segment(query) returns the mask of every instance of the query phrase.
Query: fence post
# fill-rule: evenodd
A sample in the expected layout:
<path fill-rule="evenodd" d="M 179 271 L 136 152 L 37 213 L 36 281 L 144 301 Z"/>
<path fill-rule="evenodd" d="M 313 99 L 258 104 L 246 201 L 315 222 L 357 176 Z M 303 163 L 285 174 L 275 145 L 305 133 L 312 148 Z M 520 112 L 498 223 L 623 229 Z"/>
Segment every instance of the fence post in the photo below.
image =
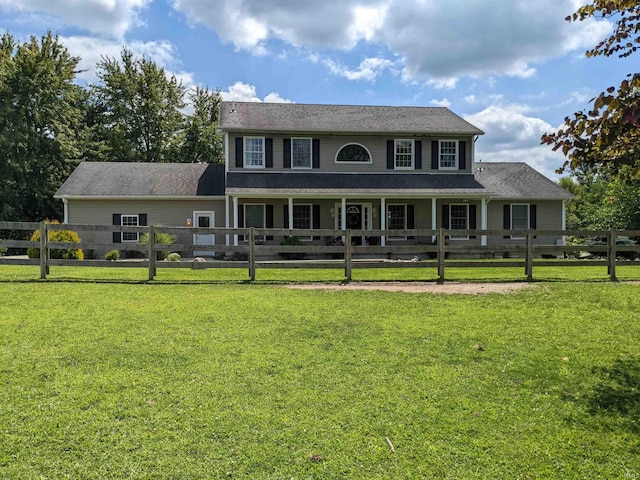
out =
<path fill-rule="evenodd" d="M 438 267 L 438 283 L 443 283 L 445 279 L 445 240 L 444 229 L 440 228 L 438 231 L 437 241 L 438 249 L 437 253 Z"/>
<path fill-rule="evenodd" d="M 47 229 L 46 222 L 42 221 L 40 224 L 40 278 L 45 280 L 48 273 L 48 266 L 47 262 L 48 256 L 48 234 Z"/>
<path fill-rule="evenodd" d="M 156 242 L 155 228 L 152 226 L 148 226 L 148 237 L 149 241 L 148 244 L 149 266 L 148 264 L 149 272 L 148 280 L 153 280 L 155 276 L 156 272 L 156 250 L 155 246 Z"/>
<path fill-rule="evenodd" d="M 611 281 L 617 281 L 616 272 L 616 257 L 617 253 L 616 249 L 617 233 L 615 229 L 611 228 L 609 232 L 608 245 L 608 271 Z"/>
<path fill-rule="evenodd" d="M 345 252 L 344 256 L 345 260 L 345 276 L 347 282 L 351 282 L 352 278 L 352 262 L 351 239 L 351 230 L 347 228 L 346 232 L 344 244 Z"/>
<path fill-rule="evenodd" d="M 250 281 L 254 282 L 256 278 L 255 259 L 255 231 L 254 227 L 249 227 L 249 251 L 248 255 L 249 269 L 249 273 Z"/>
<path fill-rule="evenodd" d="M 533 280 L 532 269 L 533 271 L 533 233 L 531 229 L 528 229 L 526 237 L 526 261 L 525 274 L 527 277 L 527 281 Z"/>

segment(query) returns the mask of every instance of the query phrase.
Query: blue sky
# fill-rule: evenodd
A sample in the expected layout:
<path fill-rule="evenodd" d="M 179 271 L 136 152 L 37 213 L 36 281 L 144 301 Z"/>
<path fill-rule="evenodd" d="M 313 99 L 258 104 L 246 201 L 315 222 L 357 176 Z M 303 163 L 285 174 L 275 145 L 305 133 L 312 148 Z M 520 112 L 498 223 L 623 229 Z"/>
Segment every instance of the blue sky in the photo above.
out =
<path fill-rule="evenodd" d="M 633 69 L 633 59 L 604 58 L 586 59 L 583 53 L 611 32 L 611 23 L 602 19 L 570 24 L 563 19 L 586 1 L 572 0 L 209 0 L 0 0 L 0 31 L 9 32 L 20 41 L 53 30 L 72 53 L 81 57 L 80 82 L 95 82 L 95 65 L 101 56 L 118 57 L 123 46 L 164 66 L 188 87 L 198 85 L 221 90 L 225 100 L 374 105 L 446 106 L 486 132 L 476 143 L 476 158 L 485 161 L 525 161 L 552 179 L 555 171 L 565 158 L 539 143 L 542 133 L 558 128 L 566 116 L 589 107 L 589 100 L 608 87 L 617 84 Z"/>

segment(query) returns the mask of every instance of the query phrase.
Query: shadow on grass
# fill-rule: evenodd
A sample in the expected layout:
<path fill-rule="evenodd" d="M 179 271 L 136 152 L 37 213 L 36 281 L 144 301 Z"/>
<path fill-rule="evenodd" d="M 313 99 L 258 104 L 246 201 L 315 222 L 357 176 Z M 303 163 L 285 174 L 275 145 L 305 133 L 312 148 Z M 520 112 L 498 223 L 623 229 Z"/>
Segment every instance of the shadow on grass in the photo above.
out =
<path fill-rule="evenodd" d="M 592 415 L 617 415 L 634 432 L 640 432 L 640 357 L 628 359 L 617 359 L 610 367 L 595 367 L 592 372 L 598 377 L 596 385 L 587 399 L 589 411 Z"/>

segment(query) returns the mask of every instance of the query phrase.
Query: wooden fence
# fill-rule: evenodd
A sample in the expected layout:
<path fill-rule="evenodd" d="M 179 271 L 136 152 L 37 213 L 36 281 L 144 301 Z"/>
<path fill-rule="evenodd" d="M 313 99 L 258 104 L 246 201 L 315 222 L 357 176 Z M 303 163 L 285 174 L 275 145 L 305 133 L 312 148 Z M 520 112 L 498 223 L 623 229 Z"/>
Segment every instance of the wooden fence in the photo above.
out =
<path fill-rule="evenodd" d="M 0 231 L 40 231 L 40 241 L 0 239 L 0 247 L 23 249 L 39 248 L 39 258 L 30 259 L 0 258 L 0 264 L 19 265 L 40 265 L 40 278 L 46 278 L 51 266 L 130 267 L 149 269 L 149 280 L 153 280 L 159 268 L 247 268 L 249 279 L 254 282 L 258 268 L 344 268 L 346 282 L 352 280 L 352 269 L 369 268 L 437 268 L 439 282 L 445 281 L 445 268 L 458 267 L 522 267 L 528 280 L 533 280 L 533 267 L 556 266 L 606 266 L 610 280 L 616 281 L 616 266 L 623 263 L 616 257 L 624 251 L 640 255 L 640 245 L 619 245 L 618 237 L 640 237 L 640 230 L 614 230 L 467 230 L 429 229 L 393 230 L 393 237 L 409 237 L 428 240 L 414 244 L 368 245 L 352 245 L 352 238 L 377 237 L 382 238 L 391 234 L 389 230 L 349 230 L 323 229 L 309 230 L 291 229 L 170 227 L 160 226 L 133 227 L 127 226 L 63 224 L 54 224 L 26 222 L 0 222 Z M 147 246 L 137 243 L 69 242 L 50 241 L 48 231 L 69 230 L 81 232 L 132 232 L 150 236 Z M 51 258 L 51 251 L 61 249 L 140 251 L 147 257 L 141 260 L 76 260 Z M 191 261 L 172 262 L 155 260 L 157 251 L 196 252 L 217 252 L 233 259 L 201 262 Z M 228 239 L 225 245 L 160 244 L 155 241 L 157 233 L 166 233 L 182 237 L 198 234 Z M 342 245 L 280 245 L 266 244 L 261 240 L 267 236 L 287 238 L 293 236 L 304 237 L 340 238 Z M 560 238 L 566 236 L 603 239 L 602 245 L 553 245 L 539 243 L 541 238 Z M 506 238 L 517 237 L 523 239 L 517 243 L 512 240 L 487 246 L 447 240 L 452 235 L 459 236 Z M 569 260 L 565 258 L 577 252 L 598 252 L 602 259 Z M 389 259 L 409 256 L 430 257 L 427 261 L 389 261 Z M 328 257 L 274 260 L 280 255 L 287 257 Z M 513 257 L 506 260 L 495 260 L 496 255 L 502 258 Z M 484 259 L 470 261 L 474 257 Z"/>

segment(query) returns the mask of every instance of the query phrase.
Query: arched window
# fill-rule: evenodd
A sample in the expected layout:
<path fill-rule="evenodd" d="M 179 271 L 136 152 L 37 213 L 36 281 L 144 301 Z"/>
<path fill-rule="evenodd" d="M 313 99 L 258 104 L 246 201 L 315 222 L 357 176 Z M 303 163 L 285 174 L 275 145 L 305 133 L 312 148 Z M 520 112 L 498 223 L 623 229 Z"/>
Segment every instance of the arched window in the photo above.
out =
<path fill-rule="evenodd" d="M 369 152 L 364 146 L 355 143 L 351 143 L 344 146 L 339 150 L 336 156 L 336 162 L 355 163 L 371 163 L 372 161 L 371 156 Z"/>

